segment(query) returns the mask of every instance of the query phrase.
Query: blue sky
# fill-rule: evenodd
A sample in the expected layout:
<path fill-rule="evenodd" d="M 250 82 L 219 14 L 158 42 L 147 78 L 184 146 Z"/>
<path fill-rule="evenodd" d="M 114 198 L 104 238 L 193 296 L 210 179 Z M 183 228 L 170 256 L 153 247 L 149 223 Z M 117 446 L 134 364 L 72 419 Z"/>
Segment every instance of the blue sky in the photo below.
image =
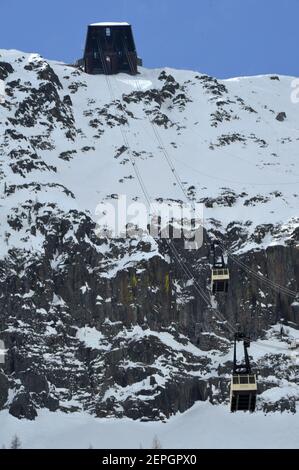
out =
<path fill-rule="evenodd" d="M 86 0 L 82 1 L 70 0 L 0 0 L 0 48 L 11 48 L 40 53 L 47 58 L 71 62 L 82 55 L 87 23 L 98 21 L 128 21 L 132 23 L 138 52 L 147 67 L 161 67 L 166 66 L 196 70 L 221 78 L 266 73 L 277 73 L 299 76 L 298 50 L 299 46 L 299 0 Z"/>

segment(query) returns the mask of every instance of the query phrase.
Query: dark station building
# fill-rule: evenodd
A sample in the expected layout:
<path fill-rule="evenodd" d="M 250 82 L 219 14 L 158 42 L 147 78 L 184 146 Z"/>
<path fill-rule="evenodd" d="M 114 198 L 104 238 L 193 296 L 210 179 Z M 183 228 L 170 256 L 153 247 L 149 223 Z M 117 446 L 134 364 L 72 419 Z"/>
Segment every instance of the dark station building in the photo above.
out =
<path fill-rule="evenodd" d="M 109 75 L 121 72 L 129 73 L 133 75 L 137 75 L 137 66 L 142 65 L 142 61 L 138 59 L 133 35 L 131 26 L 127 23 L 96 23 L 88 26 L 84 57 L 78 61 L 78 65 L 88 74 L 105 74 Z"/>

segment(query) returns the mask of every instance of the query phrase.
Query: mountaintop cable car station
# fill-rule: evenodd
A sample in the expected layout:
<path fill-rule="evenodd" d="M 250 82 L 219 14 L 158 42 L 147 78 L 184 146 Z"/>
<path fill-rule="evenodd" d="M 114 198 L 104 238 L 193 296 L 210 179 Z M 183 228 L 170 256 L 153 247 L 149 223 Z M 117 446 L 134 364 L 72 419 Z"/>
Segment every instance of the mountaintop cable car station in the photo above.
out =
<path fill-rule="evenodd" d="M 110 23 L 95 23 L 88 26 L 87 36 L 84 53 L 84 57 L 77 62 L 77 65 L 83 69 L 87 74 L 104 74 L 109 75 L 116 74 L 120 72 L 128 73 L 134 75 L 138 74 L 137 66 L 142 65 L 142 61 L 137 56 L 135 44 L 131 25 L 127 23 Z"/>

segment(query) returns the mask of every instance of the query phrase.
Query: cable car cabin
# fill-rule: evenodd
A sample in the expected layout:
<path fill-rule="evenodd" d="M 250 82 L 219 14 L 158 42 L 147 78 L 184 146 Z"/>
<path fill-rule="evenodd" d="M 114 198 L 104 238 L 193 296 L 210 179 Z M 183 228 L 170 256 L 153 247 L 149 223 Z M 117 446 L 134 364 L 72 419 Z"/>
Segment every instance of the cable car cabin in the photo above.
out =
<path fill-rule="evenodd" d="M 250 338 L 243 333 L 239 332 L 235 334 L 234 341 L 233 371 L 230 388 L 230 408 L 232 412 L 239 411 L 249 411 L 254 412 L 255 410 L 257 393 L 257 388 L 256 375 L 251 373 L 251 367 L 248 353 L 248 349 L 250 346 Z M 237 342 L 241 341 L 243 342 L 244 356 L 245 361 L 241 363 L 237 361 Z"/>
<path fill-rule="evenodd" d="M 212 294 L 221 293 L 227 293 L 228 291 L 230 275 L 229 274 L 229 270 L 225 262 L 222 250 L 217 242 L 213 242 L 211 247 L 212 259 L 211 285 Z"/>
<path fill-rule="evenodd" d="M 221 268 L 214 267 L 212 268 L 211 281 L 211 289 L 213 294 L 220 293 L 226 293 L 228 292 L 229 280 L 230 278 L 229 273 L 229 269 L 225 267 Z"/>
<path fill-rule="evenodd" d="M 238 375 L 233 375 L 231 380 L 230 393 L 230 402 L 231 412 L 240 411 L 247 411 L 254 412 L 256 404 L 257 389 L 256 376 L 253 374 L 240 374 Z"/>
<path fill-rule="evenodd" d="M 129 73 L 133 75 L 137 75 L 137 65 L 142 65 L 142 61 L 137 56 L 131 25 L 127 23 L 96 23 L 88 26 L 88 30 L 83 60 L 81 58 L 77 63 L 87 74 L 104 74 L 108 75 L 123 72 Z"/>

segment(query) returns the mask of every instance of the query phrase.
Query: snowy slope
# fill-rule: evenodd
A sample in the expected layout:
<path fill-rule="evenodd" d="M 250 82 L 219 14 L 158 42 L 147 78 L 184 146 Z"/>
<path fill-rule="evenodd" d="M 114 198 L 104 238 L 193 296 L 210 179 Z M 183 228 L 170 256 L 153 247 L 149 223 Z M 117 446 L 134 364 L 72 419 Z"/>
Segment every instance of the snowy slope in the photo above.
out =
<path fill-rule="evenodd" d="M 165 423 L 141 423 L 126 419 L 122 420 L 100 420 L 87 415 L 75 413 L 71 415 L 60 413 L 55 414 L 43 411 L 35 423 L 25 421 L 21 422 L 10 416 L 5 412 L 0 413 L 2 428 L 0 432 L 0 442 L 8 447 L 13 437 L 17 434 L 21 441 L 23 448 L 59 449 L 63 448 L 76 449 L 109 449 L 119 448 L 124 449 L 152 448 L 154 437 L 158 438 L 163 449 L 228 449 L 232 448 L 249 449 L 298 449 L 298 439 L 299 423 L 298 414 L 294 415 L 287 413 L 281 414 L 273 413 L 266 415 L 260 413 L 249 415 L 245 413 L 237 414 L 230 414 L 224 406 L 214 407 L 207 403 L 199 403 L 183 414 L 179 414 Z"/>
<path fill-rule="evenodd" d="M 121 152 L 124 142 L 120 127 L 126 135 L 140 172 L 152 201 L 158 198 L 180 200 L 185 198 L 168 165 L 154 133 L 152 121 L 156 124 L 161 139 L 190 197 L 197 201 L 210 201 L 204 211 L 207 228 L 212 218 L 219 221 L 224 232 L 230 222 L 241 226 L 249 239 L 259 225 L 272 224 L 273 228 L 262 239 L 264 246 L 288 238 L 298 225 L 298 197 L 297 190 L 299 182 L 298 159 L 299 120 L 297 106 L 291 102 L 292 77 L 260 76 L 219 81 L 195 72 L 166 69 L 150 70 L 142 69 L 137 78 L 121 74 L 107 79 L 103 76 L 89 76 L 62 64 L 49 62 L 61 84 L 57 91 L 62 102 L 66 95 L 71 96 L 72 108 L 67 110 L 73 126 L 71 138 L 66 139 L 64 125 L 62 121 L 49 128 L 13 126 L 28 140 L 17 144 L 28 148 L 35 135 L 39 140 L 47 139 L 46 149 L 38 148 L 38 155 L 44 164 L 33 169 L 26 177 L 30 182 L 62 184 L 72 192 L 74 199 L 57 194 L 57 188 L 45 197 L 67 208 L 74 207 L 89 211 L 94 219 L 97 205 L 113 195 L 127 194 L 129 200 L 144 198 L 126 151 Z M 1 60 L 13 63 L 14 72 L 9 75 L 9 81 L 19 81 L 12 97 L 7 98 L 8 105 L 0 110 L 2 122 L 13 117 L 20 102 L 25 101 L 30 89 L 44 82 L 37 79 L 37 75 L 47 68 L 47 62 L 34 55 L 1 51 Z M 26 176 L 14 174 L 5 164 L 6 184 L 21 184 Z M 283 111 L 287 118 L 281 122 L 275 118 Z M 35 66 L 32 71 L 24 70 L 28 64 Z M 53 107 L 53 100 L 44 106 L 49 109 Z M 69 152 L 69 161 L 60 157 Z M 246 249 L 254 247 L 254 238 Z M 12 197 L 5 204 L 15 204 Z M 27 194 L 23 189 L 22 198 Z M 5 152 L 11 151 L 9 145 Z"/>

